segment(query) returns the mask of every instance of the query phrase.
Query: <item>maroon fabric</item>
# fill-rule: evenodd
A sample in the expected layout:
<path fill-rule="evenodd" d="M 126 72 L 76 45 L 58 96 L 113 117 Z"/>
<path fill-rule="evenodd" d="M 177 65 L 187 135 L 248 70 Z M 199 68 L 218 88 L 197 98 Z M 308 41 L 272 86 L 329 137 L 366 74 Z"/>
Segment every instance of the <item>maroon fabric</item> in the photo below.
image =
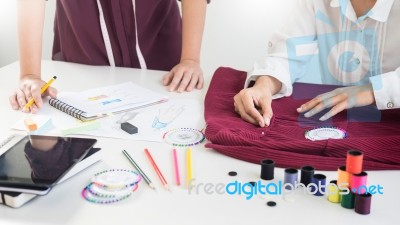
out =
<path fill-rule="evenodd" d="M 346 152 L 350 149 L 357 149 L 364 152 L 364 170 L 379 170 L 400 169 L 400 122 L 399 118 L 400 110 L 388 110 L 380 112 L 380 122 L 356 122 L 356 118 L 348 119 L 349 112 L 363 116 L 367 114 L 378 113 L 369 107 L 365 107 L 354 109 L 338 114 L 329 122 L 322 123 L 318 121 L 318 117 L 307 119 L 297 113 L 296 108 L 318 94 L 332 90 L 335 86 L 298 83 L 294 85 L 294 92 L 292 96 L 274 100 L 272 106 L 274 114 L 269 127 L 261 128 L 243 121 L 235 111 L 233 98 L 243 87 L 247 73 L 228 68 L 219 68 L 214 75 L 205 99 L 205 118 L 207 125 L 205 134 L 210 143 L 206 144 L 207 148 L 212 148 L 223 154 L 239 159 L 254 163 L 260 163 L 261 159 L 273 159 L 278 167 L 292 167 L 299 168 L 305 165 L 311 165 L 320 170 L 335 170 L 340 166 L 345 164 Z M 305 131 L 325 125 L 331 125 L 346 130 L 349 136 L 345 139 L 337 140 L 311 141 L 304 137 Z"/>
<path fill-rule="evenodd" d="M 55 31 L 53 50 L 53 59 L 58 60 L 93 65 L 109 65 L 106 51 L 101 31 L 98 8 L 96 0 L 57 0 L 57 4 L 55 20 Z M 182 28 L 181 19 L 178 6 L 176 0 L 136 0 L 136 16 L 137 20 L 139 44 L 147 65 L 148 69 L 169 70 L 174 66 L 179 63 L 181 54 L 182 34 Z M 136 52 L 135 27 L 132 0 L 100 0 L 102 7 L 113 51 L 116 66 L 140 68 L 140 66 Z"/>

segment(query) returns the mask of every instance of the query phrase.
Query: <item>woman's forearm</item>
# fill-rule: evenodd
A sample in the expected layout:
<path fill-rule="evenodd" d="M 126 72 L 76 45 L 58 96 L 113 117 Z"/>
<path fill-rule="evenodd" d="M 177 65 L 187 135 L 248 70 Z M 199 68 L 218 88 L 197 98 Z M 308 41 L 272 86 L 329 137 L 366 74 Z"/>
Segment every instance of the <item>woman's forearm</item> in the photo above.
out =
<path fill-rule="evenodd" d="M 42 41 L 44 21 L 45 9 L 45 1 L 41 0 L 18 0 L 18 7 L 17 11 L 18 19 L 18 26 L 19 48 L 20 70 L 20 76 L 21 78 L 27 75 L 36 76 L 40 79 L 41 69 Z"/>
<path fill-rule="evenodd" d="M 277 79 L 272 76 L 260 76 L 256 81 L 255 85 L 253 86 L 258 86 L 266 88 L 271 92 L 271 95 L 275 95 L 276 94 L 280 91 L 282 87 L 282 83 Z"/>
<path fill-rule="evenodd" d="M 182 8 L 183 30 L 183 36 L 181 60 L 193 60 L 199 63 L 200 61 L 200 55 L 202 39 L 206 14 L 207 0 L 182 0 Z"/>

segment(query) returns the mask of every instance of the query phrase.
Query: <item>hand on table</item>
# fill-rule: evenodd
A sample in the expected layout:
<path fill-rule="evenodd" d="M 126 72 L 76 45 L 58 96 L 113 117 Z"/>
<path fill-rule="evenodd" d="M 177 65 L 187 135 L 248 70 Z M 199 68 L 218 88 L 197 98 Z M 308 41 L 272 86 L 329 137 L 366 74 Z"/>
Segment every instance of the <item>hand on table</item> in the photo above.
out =
<path fill-rule="evenodd" d="M 297 109 L 298 113 L 302 113 L 307 112 L 303 115 L 308 118 L 320 112 L 325 109 L 333 107 L 332 109 L 320 118 L 321 121 L 325 121 L 333 116 L 346 109 L 370 105 L 375 103 L 372 85 L 371 84 L 367 84 L 362 86 L 354 86 L 348 87 L 338 88 L 330 92 L 319 95 L 313 99 L 304 104 Z"/>
<path fill-rule="evenodd" d="M 182 60 L 179 64 L 175 66 L 172 70 L 163 77 L 163 84 L 168 87 L 168 91 L 175 91 L 180 92 L 186 91 L 191 92 L 195 87 L 200 90 L 203 86 L 203 73 L 200 67 L 199 63 L 193 60 Z"/>
<path fill-rule="evenodd" d="M 32 75 L 27 75 L 20 79 L 19 86 L 12 94 L 9 99 L 11 105 L 14 110 L 23 110 L 24 112 L 30 112 L 35 113 L 43 104 L 42 97 L 49 95 L 50 97 L 55 98 L 57 94 L 57 90 L 53 87 L 49 87 L 42 95 L 41 92 L 41 87 L 45 85 L 46 82 L 42 80 L 36 76 Z M 24 110 L 23 109 L 26 104 L 32 97 L 35 102 L 28 110 Z"/>

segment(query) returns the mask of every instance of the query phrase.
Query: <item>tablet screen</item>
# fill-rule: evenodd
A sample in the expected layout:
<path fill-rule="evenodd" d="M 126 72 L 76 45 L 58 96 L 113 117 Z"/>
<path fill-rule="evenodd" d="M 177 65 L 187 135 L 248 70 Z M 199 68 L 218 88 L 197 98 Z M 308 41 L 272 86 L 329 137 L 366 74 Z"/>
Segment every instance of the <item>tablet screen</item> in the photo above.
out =
<path fill-rule="evenodd" d="M 63 137 L 37 136 L 31 135 L 24 138 L 0 156 L 0 186 L 16 187 L 20 186 L 24 187 L 35 186 L 50 187 L 54 184 L 78 162 L 83 158 L 97 141 L 94 139 Z"/>

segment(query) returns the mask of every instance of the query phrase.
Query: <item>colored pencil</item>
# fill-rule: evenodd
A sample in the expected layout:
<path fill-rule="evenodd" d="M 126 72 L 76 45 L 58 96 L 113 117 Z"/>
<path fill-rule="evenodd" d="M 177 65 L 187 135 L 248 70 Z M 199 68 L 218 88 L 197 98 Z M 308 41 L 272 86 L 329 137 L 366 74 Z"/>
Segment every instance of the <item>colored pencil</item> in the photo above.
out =
<path fill-rule="evenodd" d="M 135 168 L 140 174 L 148 185 L 151 187 L 149 188 L 155 189 L 155 188 L 151 181 L 139 166 L 128 153 L 126 150 L 123 150 L 122 152 L 126 157 L 129 161 Z"/>
<path fill-rule="evenodd" d="M 188 188 L 191 181 L 193 178 L 192 161 L 192 157 L 191 150 L 189 147 L 186 152 L 186 156 L 187 170 L 187 186 Z"/>
<path fill-rule="evenodd" d="M 169 190 L 169 188 L 166 180 L 158 167 L 150 153 L 148 149 L 147 148 L 144 150 L 146 155 L 153 167 L 155 171 L 160 179 L 161 182 L 166 189 Z"/>
<path fill-rule="evenodd" d="M 180 186 L 180 181 L 179 168 L 177 156 L 177 152 L 176 149 L 173 149 L 173 159 L 174 163 L 175 173 L 176 184 L 179 186 Z"/>

